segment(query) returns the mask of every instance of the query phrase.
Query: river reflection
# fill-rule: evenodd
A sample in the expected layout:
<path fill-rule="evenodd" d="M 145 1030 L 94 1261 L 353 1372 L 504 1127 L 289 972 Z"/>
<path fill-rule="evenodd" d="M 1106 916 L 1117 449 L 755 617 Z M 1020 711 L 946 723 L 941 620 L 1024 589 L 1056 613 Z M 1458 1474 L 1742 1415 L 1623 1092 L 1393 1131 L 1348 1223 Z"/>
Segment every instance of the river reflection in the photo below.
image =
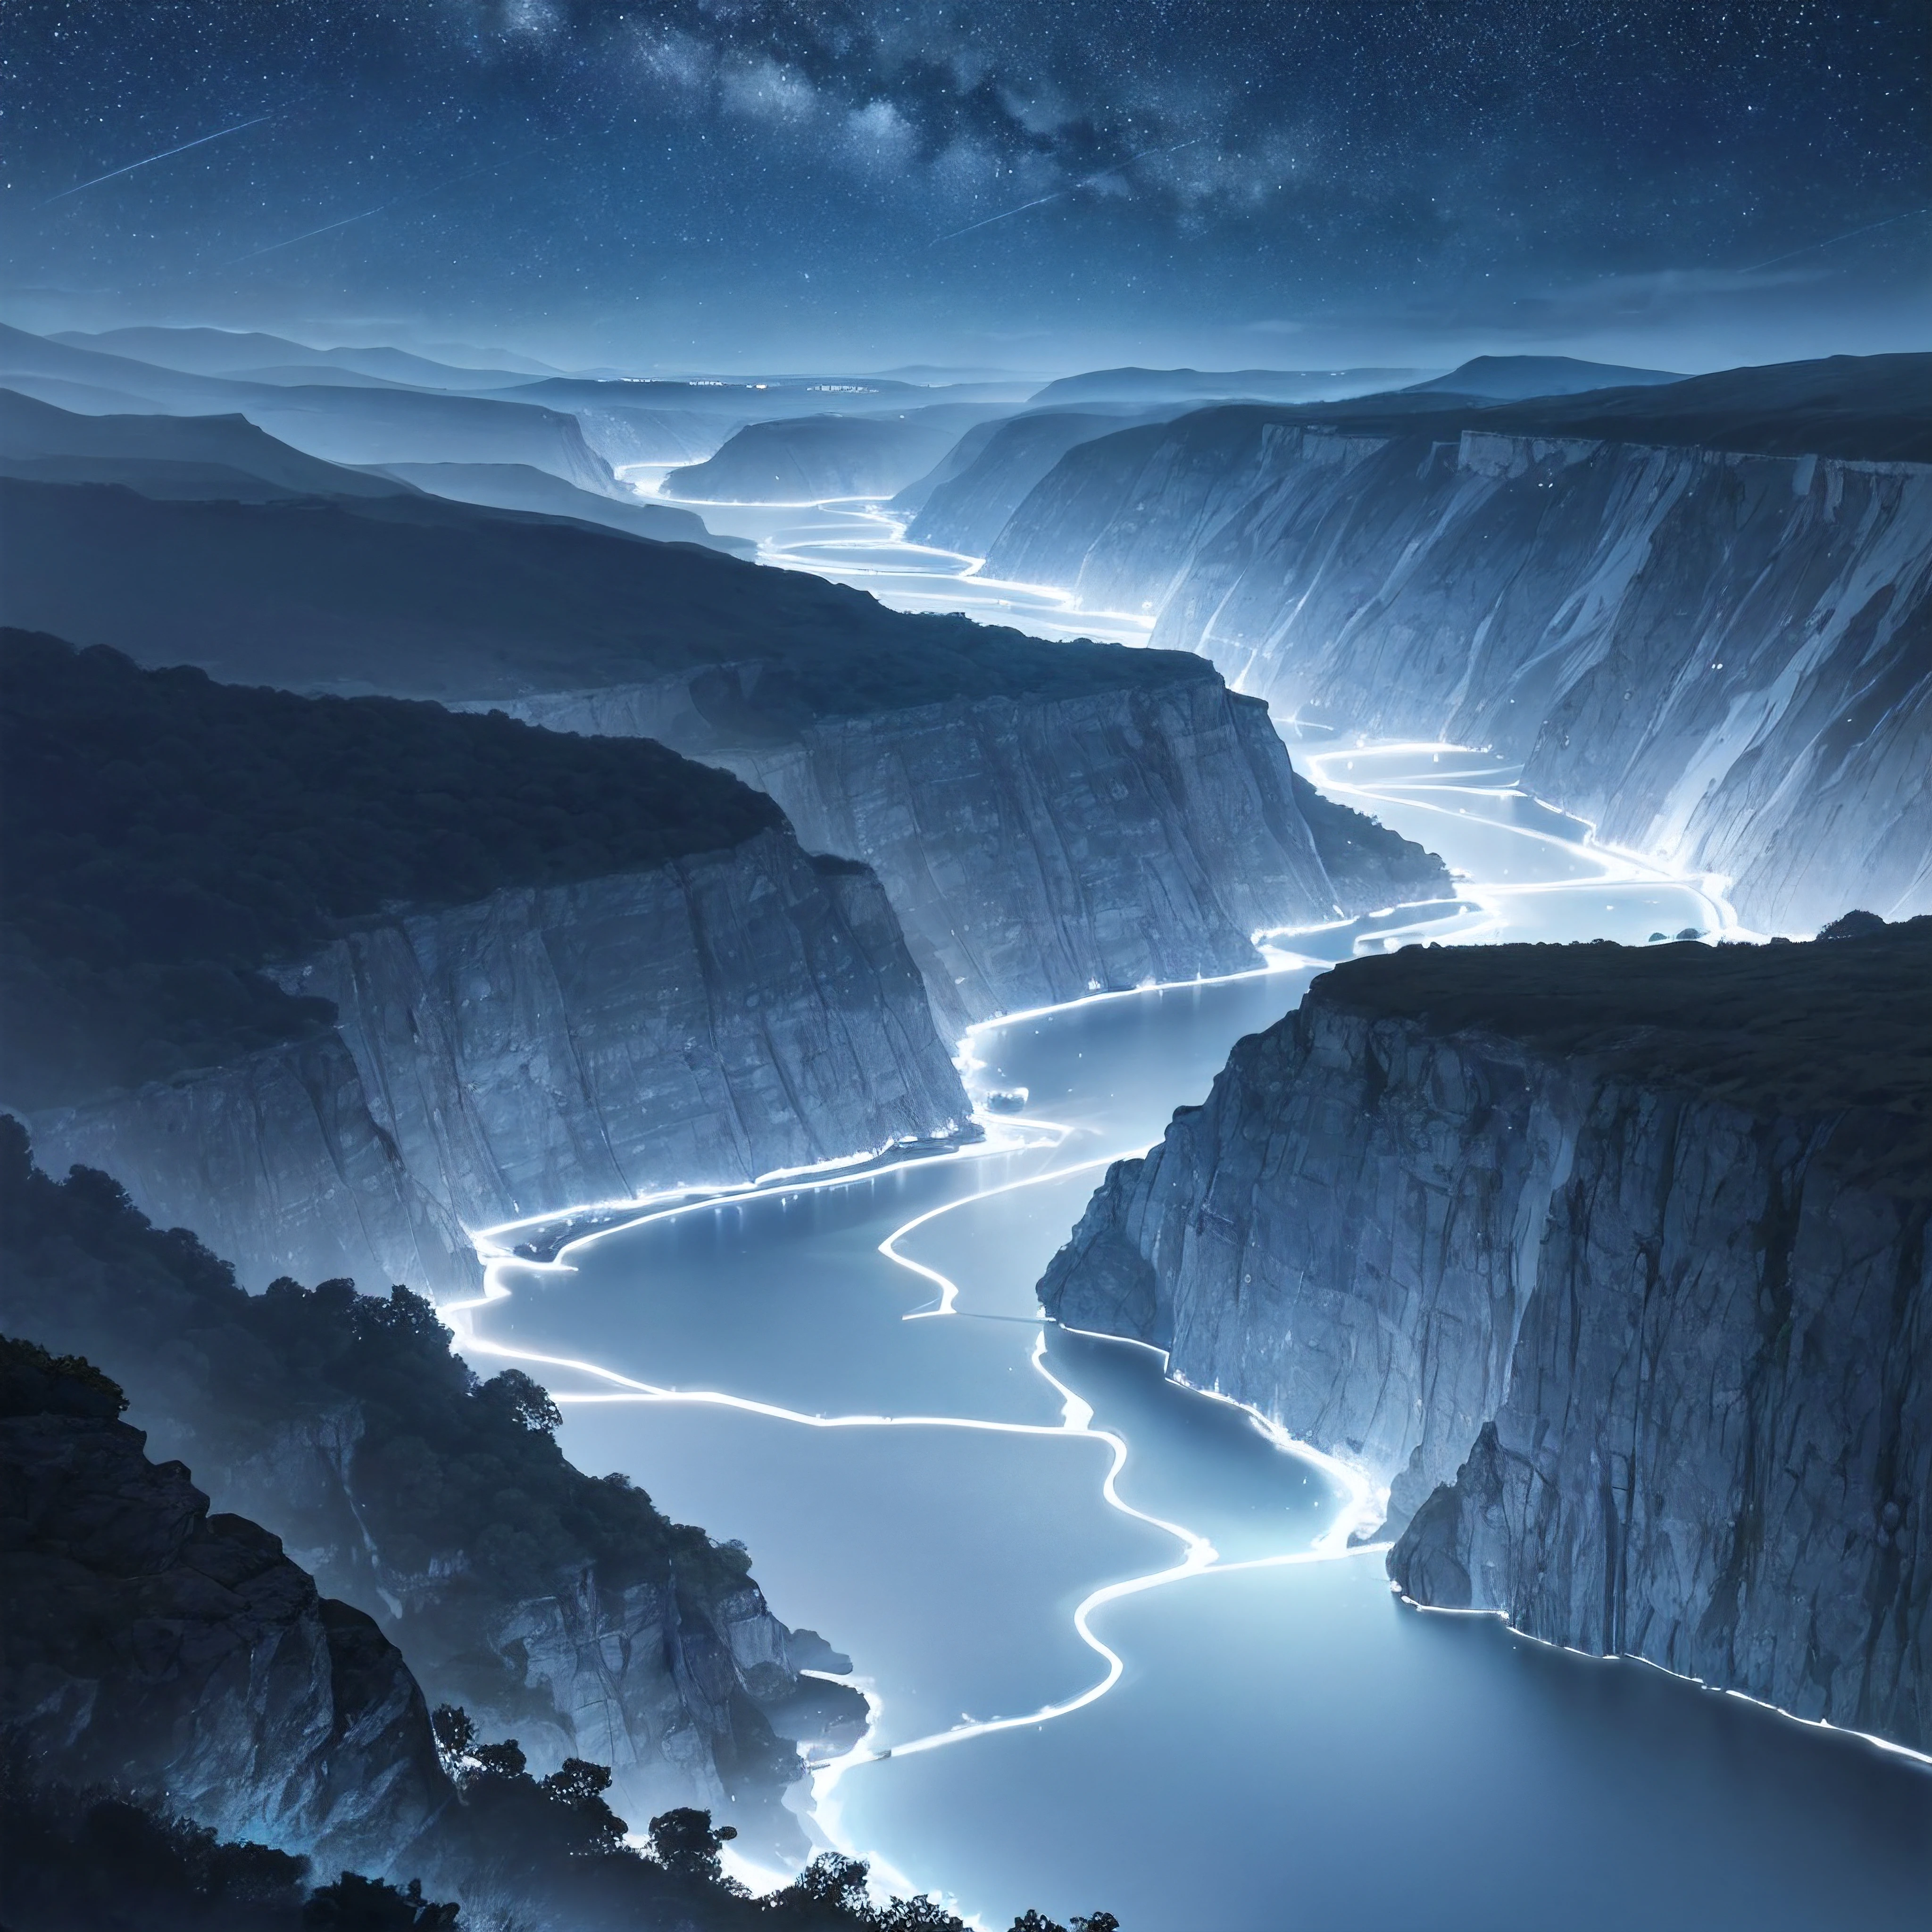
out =
<path fill-rule="evenodd" d="M 979 1029 L 970 1044 L 979 1089 L 1024 1090 L 1036 1144 L 694 1209 L 567 1250 L 572 1271 L 499 1270 L 508 1296 L 470 1312 L 465 1349 L 531 1360 L 565 1406 L 564 1446 L 580 1466 L 628 1472 L 674 1516 L 747 1542 L 773 1605 L 850 1652 L 876 1708 L 874 1730 L 852 1761 L 816 1775 L 818 1834 L 1000 1928 L 1029 1904 L 1061 1918 L 1106 1905 L 1133 1932 L 1381 1928 L 1923 1928 L 1932 1916 L 1932 1772 L 1631 1664 L 1580 1658 L 1515 1639 L 1492 1622 L 1406 1612 L 1390 1596 L 1379 1554 L 1336 1549 L 1347 1486 L 1232 1406 L 1167 1382 L 1151 1351 L 1062 1332 L 1039 1318 L 1034 1286 L 1110 1159 L 1156 1138 L 1174 1106 L 1200 1101 L 1234 1040 L 1292 1008 L 1316 967 L 1307 962 L 1231 980 L 1107 998 Z M 1342 936 L 1365 947 L 1422 936 L 1647 937 L 1654 925 L 1720 930 L 1727 914 L 1708 882 L 1672 880 L 1524 803 L 1493 761 L 1412 748 L 1384 755 L 1318 754 L 1329 783 L 1442 850 L 1466 874 L 1462 899 Z"/>

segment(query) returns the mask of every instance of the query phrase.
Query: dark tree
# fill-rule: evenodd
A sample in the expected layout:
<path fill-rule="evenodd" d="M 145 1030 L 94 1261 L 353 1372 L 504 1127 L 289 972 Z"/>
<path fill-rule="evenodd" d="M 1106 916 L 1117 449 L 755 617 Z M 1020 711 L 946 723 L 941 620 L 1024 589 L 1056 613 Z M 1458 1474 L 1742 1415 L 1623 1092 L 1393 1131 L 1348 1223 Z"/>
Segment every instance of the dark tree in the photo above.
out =
<path fill-rule="evenodd" d="M 512 1779 L 523 1777 L 526 1772 L 527 1760 L 518 1741 L 512 1738 L 476 1747 L 472 1754 L 484 1773 Z"/>
<path fill-rule="evenodd" d="M 708 1810 L 682 1806 L 653 1818 L 649 1823 L 648 1833 L 656 1859 L 668 1872 L 676 1876 L 715 1882 L 722 1876 L 721 1851 L 724 1844 L 737 1836 L 735 1826 L 713 1827 Z"/>
<path fill-rule="evenodd" d="M 551 1800 L 568 1808 L 590 1831 L 598 1846 L 613 1850 L 622 1844 L 628 1829 L 627 1823 L 613 1812 L 603 1796 L 614 1780 L 610 1768 L 580 1758 L 567 1758 L 558 1771 L 542 1780 L 540 1787 Z"/>
<path fill-rule="evenodd" d="M 412 1880 L 400 1892 L 385 1882 L 345 1871 L 336 1882 L 313 1893 L 302 1915 L 304 1932 L 440 1932 L 456 1924 L 460 1912 L 458 1905 L 425 1900 L 419 1880 Z"/>

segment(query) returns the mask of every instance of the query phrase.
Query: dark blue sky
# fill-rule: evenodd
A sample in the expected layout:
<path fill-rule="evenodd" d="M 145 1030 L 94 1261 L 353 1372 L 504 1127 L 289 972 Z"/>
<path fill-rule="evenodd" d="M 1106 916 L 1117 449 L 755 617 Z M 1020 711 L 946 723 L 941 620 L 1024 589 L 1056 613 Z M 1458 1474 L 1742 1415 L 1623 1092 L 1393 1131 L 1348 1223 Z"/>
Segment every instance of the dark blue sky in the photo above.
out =
<path fill-rule="evenodd" d="M 974 6 L 872 0 L 10 0 L 5 58 L 4 314 L 31 328 L 162 320 L 505 344 L 558 360 L 669 368 L 873 368 L 932 360 L 1047 371 L 1120 360 L 1295 368 L 1366 362 L 1444 364 L 1476 350 L 1555 349 L 1690 368 L 1835 350 L 1924 346 L 1932 254 L 1932 40 L 1922 0 L 1858 6 L 1682 0 L 984 0 Z"/>

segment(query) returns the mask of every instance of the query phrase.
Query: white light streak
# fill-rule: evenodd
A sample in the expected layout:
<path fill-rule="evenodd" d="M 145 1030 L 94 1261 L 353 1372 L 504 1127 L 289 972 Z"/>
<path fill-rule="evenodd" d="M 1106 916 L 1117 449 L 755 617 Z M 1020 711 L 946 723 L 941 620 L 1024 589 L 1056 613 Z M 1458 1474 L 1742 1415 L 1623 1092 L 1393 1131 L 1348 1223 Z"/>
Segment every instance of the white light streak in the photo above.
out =
<path fill-rule="evenodd" d="M 1808 1718 L 1737 1689 L 1713 1685 L 1701 1678 L 1672 1670 L 1653 1659 L 1633 1652 L 1604 1653 L 1586 1650 L 1533 1634 L 1510 1622 L 1505 1611 L 1481 1608 L 1459 1608 L 1419 1603 L 1392 1582 L 1389 1588 L 1406 1608 L 1421 1615 L 1491 1621 L 1500 1624 L 1514 1640 L 1592 1663 L 1638 1664 L 1684 1685 L 1733 1699 L 1792 1724 L 1847 1738 L 1917 1766 L 1932 1768 L 1932 1756 L 1882 1737 L 1819 1719 Z"/>
<path fill-rule="evenodd" d="M 199 137 L 178 146 L 143 158 L 65 189 L 37 204 L 34 212 L 90 188 L 116 178 L 276 118 L 272 115 L 265 114 Z"/>
<path fill-rule="evenodd" d="M 1120 1492 L 1130 1445 L 1118 1432 L 1096 1426 L 1094 1408 L 1048 1366 L 1043 1313 L 1028 1364 L 1060 1398 L 1056 1424 L 924 1413 L 815 1414 L 722 1389 L 679 1390 L 626 1376 L 598 1363 L 490 1342 L 476 1333 L 470 1315 L 512 1293 L 504 1276 L 512 1265 L 556 1276 L 574 1273 L 569 1258 L 592 1242 L 646 1226 L 726 1207 L 856 1185 L 917 1168 L 1030 1152 L 1047 1157 L 1043 1170 L 994 1182 L 911 1216 L 878 1243 L 879 1253 L 937 1291 L 937 1300 L 901 1319 L 961 1318 L 958 1283 L 904 1245 L 944 1216 L 1003 1196 L 1094 1172 L 1143 1149 L 1120 1148 L 1071 1161 L 1058 1157 L 1082 1130 L 1029 1112 L 993 1114 L 981 1107 L 974 1115 L 988 1134 L 983 1144 L 886 1160 L 888 1148 L 700 1190 L 687 1187 L 504 1223 L 476 1237 L 486 1270 L 482 1294 L 442 1310 L 462 1324 L 466 1350 L 574 1373 L 601 1386 L 555 1396 L 562 1406 L 640 1403 L 706 1406 L 820 1432 L 910 1428 L 1017 1436 L 1096 1447 L 1106 1457 L 1097 1492 L 1106 1508 L 1174 1539 L 1178 1553 L 1161 1567 L 1090 1590 L 1072 1611 L 1071 1627 L 1099 1668 L 1084 1687 L 1021 1714 L 973 1720 L 887 1746 L 872 1744 L 888 1704 L 874 1684 L 862 1684 L 872 1718 L 866 1737 L 838 1757 L 808 1766 L 814 1829 L 842 1853 L 868 1858 L 880 1882 L 907 1892 L 917 1888 L 873 1850 L 854 1844 L 841 1820 L 840 1786 L 865 1767 L 1067 1718 L 1106 1696 L 1122 1681 L 1125 1661 L 1095 1627 L 1108 1604 L 1198 1578 L 1384 1555 L 1388 1542 L 1353 1542 L 1385 1520 L 1388 1492 L 1371 1472 L 1290 1436 L 1279 1422 L 1214 1389 L 1191 1392 L 1241 1410 L 1274 1448 L 1317 1469 L 1338 1492 L 1339 1504 L 1321 1532 L 1304 1544 L 1240 1560 L 1224 1560 L 1205 1534 L 1138 1508 Z M 1497 832 L 1588 868 L 1582 878 L 1526 884 L 1458 880 L 1456 898 L 1254 935 L 1258 945 L 1401 917 L 1399 922 L 1358 933 L 1354 950 L 1391 946 L 1419 937 L 1464 944 L 1505 934 L 1516 924 L 1513 903 L 1530 895 L 1641 885 L 1689 891 L 1703 908 L 1706 927 L 1728 938 L 1746 938 L 1716 878 L 1684 879 L 1650 858 L 1601 844 L 1583 821 L 1580 838 L 1492 819 Z M 1467 818 L 1454 802 L 1523 798 L 1510 770 L 1483 763 L 1484 754 L 1447 744 L 1408 745 L 1314 753 L 1305 760 L 1323 790 L 1402 812 Z M 1094 1006 L 1251 980 L 1328 963 L 1264 949 L 1265 964 L 1241 972 L 1132 989 L 1105 989 L 975 1024 L 958 1042 L 956 1061 L 970 1086 L 988 1070 L 979 1050 L 988 1034 Z M 538 1226 L 563 1227 L 592 1214 L 617 1220 L 570 1238 L 550 1264 L 517 1262 L 500 1245 L 503 1237 Z M 1346 768 L 1376 762 L 1427 754 L 1437 769 L 1396 772 L 1379 784 Z M 1186 1388 L 1162 1350 L 1167 1378 Z"/>

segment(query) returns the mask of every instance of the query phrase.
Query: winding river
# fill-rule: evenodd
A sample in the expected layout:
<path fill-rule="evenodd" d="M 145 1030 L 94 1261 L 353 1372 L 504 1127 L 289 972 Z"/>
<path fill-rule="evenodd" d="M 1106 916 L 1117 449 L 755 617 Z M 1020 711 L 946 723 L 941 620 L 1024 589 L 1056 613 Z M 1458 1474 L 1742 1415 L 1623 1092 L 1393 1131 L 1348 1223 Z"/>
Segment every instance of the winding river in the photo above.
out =
<path fill-rule="evenodd" d="M 1025 1090 L 1023 1112 L 988 1114 L 986 1148 L 851 1174 L 806 1175 L 709 1202 L 663 1207 L 566 1246 L 550 1268 L 498 1261 L 485 1300 L 452 1312 L 464 1351 L 528 1364 L 562 1406 L 566 1450 L 582 1467 L 628 1472 L 674 1516 L 746 1542 L 773 1606 L 851 1654 L 874 1720 L 856 1749 L 814 1766 L 806 1809 L 817 1840 L 867 1858 L 886 1887 L 935 1891 L 991 1928 L 1033 1904 L 1060 1919 L 1105 1906 L 1132 1932 L 1657 1928 L 1921 1928 L 1932 1914 L 1932 1770 L 1627 1661 L 1583 1658 L 1516 1638 L 1491 1619 L 1417 1614 L 1390 1597 L 1378 1547 L 1350 1547 L 1348 1532 L 1379 1514 L 1358 1480 L 1232 1402 L 1169 1382 L 1153 1351 L 1063 1330 L 1039 1315 L 1034 1286 L 1108 1160 L 1156 1139 L 1174 1106 L 1201 1100 L 1235 1039 L 1281 1016 L 1326 960 L 1417 939 L 1572 938 L 1736 930 L 1715 881 L 1672 878 L 1523 794 L 1498 760 L 1446 746 L 1358 747 L 1327 742 L 1297 748 L 1317 782 L 1438 850 L 1462 876 L 1455 905 L 1268 938 L 1269 969 L 1222 980 L 1100 997 L 976 1028 L 961 1051 L 976 1092 Z M 932 567 L 868 506 L 705 508 L 712 526 L 759 537 L 768 556 L 895 592 L 1060 635 L 1065 600 Z"/>

